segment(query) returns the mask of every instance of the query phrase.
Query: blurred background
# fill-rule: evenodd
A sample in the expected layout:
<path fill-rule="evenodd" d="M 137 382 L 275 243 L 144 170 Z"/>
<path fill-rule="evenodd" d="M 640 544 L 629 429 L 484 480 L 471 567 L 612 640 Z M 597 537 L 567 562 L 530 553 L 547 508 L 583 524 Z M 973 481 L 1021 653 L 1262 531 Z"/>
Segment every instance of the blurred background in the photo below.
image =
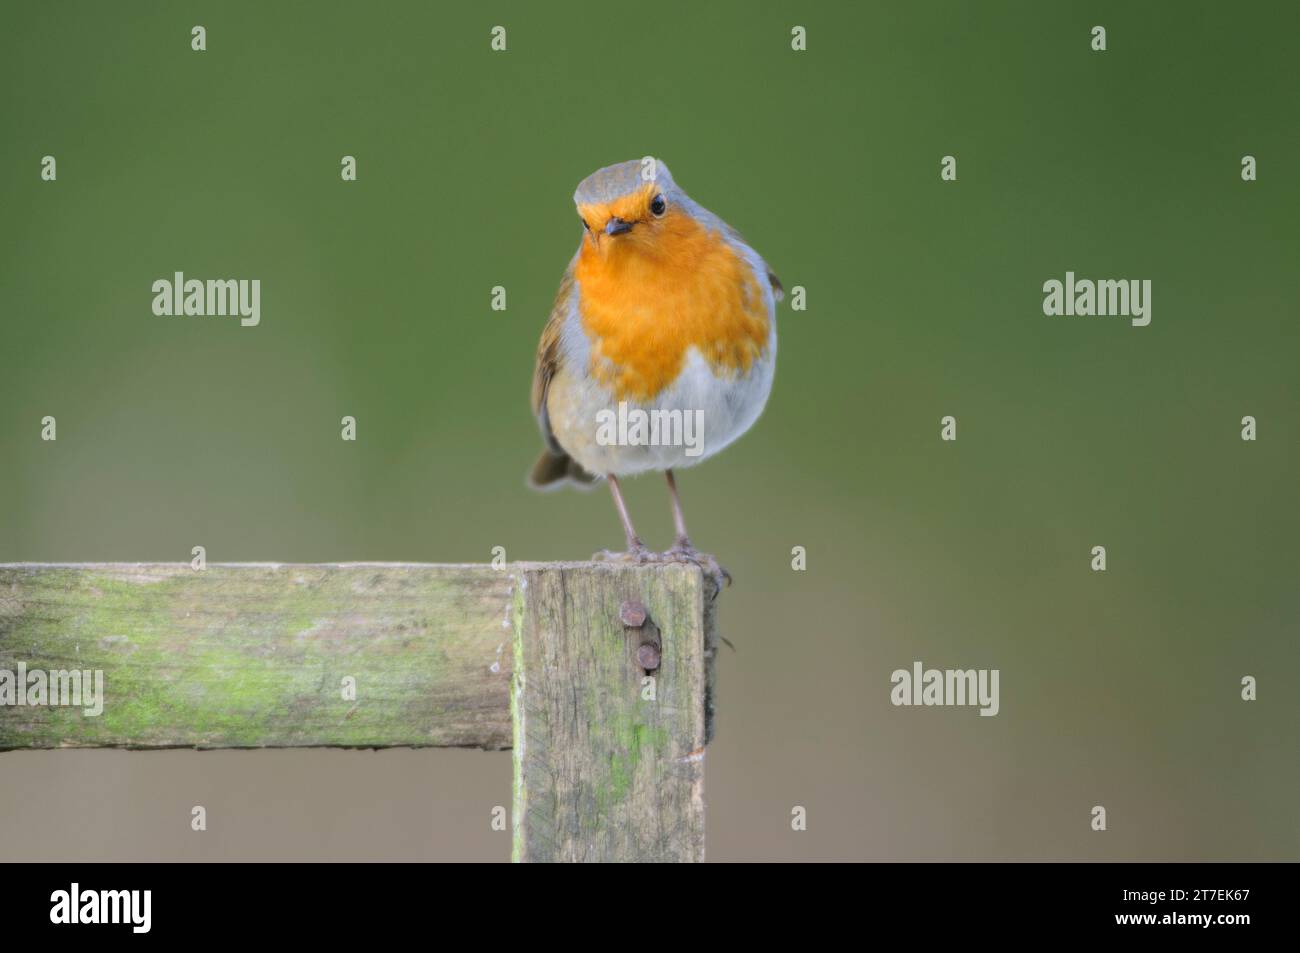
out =
<path fill-rule="evenodd" d="M 53 10 L 24 0 L 8 4 L 0 67 L 0 561 L 188 561 L 194 544 L 221 561 L 488 561 L 496 545 L 518 560 L 580 559 L 622 540 L 608 492 L 531 494 L 523 479 L 541 444 L 527 404 L 536 341 L 580 230 L 570 197 L 578 180 L 602 165 L 655 153 L 692 195 L 743 232 L 786 284 L 807 289 L 807 311 L 781 310 L 777 382 L 765 416 L 743 441 L 679 479 L 692 535 L 735 575 L 723 598 L 718 734 L 706 763 L 710 860 L 1295 860 L 1300 850 L 1297 667 L 1300 448 L 1297 7 L 1291 3 L 855 3 L 451 4 L 66 3 Z M 510 835 L 489 829 L 491 808 L 511 802 L 509 752 L 304 750 L 243 752 L 37 752 L 0 754 L 0 857 L 7 860 L 507 860 Z M 1001 712 L 891 706 L 889 674 L 918 660 L 931 667 L 1000 669 Z M 152 281 L 172 275 L 262 279 L 261 323 L 152 315 Z M 1041 284 L 1066 274 L 1152 280 L 1152 322 L 1043 316 Z M 627 484 L 632 516 L 652 547 L 672 542 L 668 498 L 659 477 Z M 208 807 L 208 832 L 189 830 L 191 804 Z M 357 443 L 339 440 L 341 416 L 357 417 Z M 42 416 L 58 418 L 58 442 L 40 441 Z M 1244 154 L 1258 157 L 1258 182 L 1240 180 Z M 57 182 L 40 181 L 41 156 L 57 157 Z M 358 181 L 340 181 L 341 156 L 356 156 Z M 1092 546 L 1107 546 L 1108 571 L 1090 571 Z M 495 24 L 507 27 L 508 52 L 488 49 Z M 942 156 L 956 156 L 958 181 L 940 182 Z M 943 415 L 958 420 L 956 443 L 938 439 Z M 1258 678 L 1258 701 L 1240 700 L 1242 676 Z M 1108 831 L 1090 830 L 1092 806 L 1107 807 Z M 193 25 L 207 28 L 207 52 L 190 51 Z M 490 310 L 494 285 L 508 288 L 508 311 Z M 1258 418 L 1259 440 L 1240 440 L 1245 414 Z M 792 26 L 807 28 L 807 52 L 791 51 Z M 806 547 L 807 571 L 791 571 L 791 547 Z M 1107 27 L 1107 51 L 1089 48 L 1095 24 Z M 790 830 L 793 806 L 807 808 L 807 831 Z"/>

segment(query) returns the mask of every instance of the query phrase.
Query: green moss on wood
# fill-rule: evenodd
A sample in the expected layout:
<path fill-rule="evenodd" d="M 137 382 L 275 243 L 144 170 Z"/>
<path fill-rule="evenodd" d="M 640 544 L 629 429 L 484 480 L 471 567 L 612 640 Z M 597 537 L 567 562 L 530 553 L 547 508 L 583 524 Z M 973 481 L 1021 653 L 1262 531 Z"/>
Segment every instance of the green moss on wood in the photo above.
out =
<path fill-rule="evenodd" d="M 0 668 L 61 669 L 104 670 L 106 703 L 102 716 L 90 718 L 74 707 L 0 708 L 0 748 L 99 745 L 199 747 L 453 745 L 510 746 L 507 695 L 513 638 L 509 623 L 510 579 L 486 567 L 367 565 L 333 566 L 210 566 L 202 573 L 180 565 L 0 566 Z M 346 675 L 357 679 L 357 700 L 345 700 L 341 682 Z"/>

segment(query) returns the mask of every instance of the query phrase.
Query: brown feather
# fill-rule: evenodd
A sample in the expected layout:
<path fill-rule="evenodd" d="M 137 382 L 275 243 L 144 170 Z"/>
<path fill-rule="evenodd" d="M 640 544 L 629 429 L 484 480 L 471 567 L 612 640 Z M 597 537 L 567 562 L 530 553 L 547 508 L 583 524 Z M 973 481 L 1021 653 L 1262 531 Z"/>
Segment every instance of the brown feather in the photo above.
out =
<path fill-rule="evenodd" d="M 531 404 L 546 446 L 530 473 L 529 482 L 536 489 L 570 481 L 579 485 L 589 485 L 598 479 L 572 460 L 559 444 L 550 426 L 547 411 L 547 400 L 550 382 L 562 365 L 562 353 L 559 345 L 564 320 L 569 308 L 569 299 L 573 292 L 573 270 L 570 266 L 563 277 L 550 315 L 539 341 L 531 393 Z"/>
<path fill-rule="evenodd" d="M 573 292 L 573 274 L 571 266 L 563 276 L 548 320 L 542 332 L 537 351 L 536 362 L 531 391 L 531 406 L 548 446 L 559 450 L 546 419 L 546 399 L 550 381 L 561 366 L 560 338 L 564 320 L 569 306 L 569 299 Z"/>
<path fill-rule="evenodd" d="M 778 277 L 773 273 L 769 271 L 767 276 L 776 300 L 781 301 L 784 297 L 784 289 Z"/>
<path fill-rule="evenodd" d="M 555 452 L 545 448 L 534 465 L 527 481 L 533 489 L 551 489 L 570 483 L 584 489 L 589 487 L 597 481 L 597 477 L 589 473 L 563 451 Z"/>

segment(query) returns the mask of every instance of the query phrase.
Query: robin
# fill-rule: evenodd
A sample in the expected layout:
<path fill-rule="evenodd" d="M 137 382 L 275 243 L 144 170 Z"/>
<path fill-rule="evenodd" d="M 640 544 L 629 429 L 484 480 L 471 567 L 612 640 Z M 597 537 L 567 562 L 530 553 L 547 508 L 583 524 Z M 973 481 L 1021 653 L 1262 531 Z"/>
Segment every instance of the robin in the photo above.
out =
<path fill-rule="evenodd" d="M 529 477 L 532 487 L 585 486 L 607 479 L 626 536 L 627 558 L 637 561 L 655 560 L 634 529 L 620 490 L 619 478 L 650 471 L 664 471 L 671 498 L 676 537 L 665 557 L 693 561 L 718 575 L 717 563 L 693 547 L 685 524 L 673 470 L 698 463 L 726 447 L 752 426 L 764 407 L 772 387 L 776 349 L 776 303 L 783 295 L 781 284 L 762 259 L 726 222 L 691 199 L 674 181 L 664 162 L 649 157 L 601 168 L 579 183 L 573 198 L 584 230 L 578 250 L 567 268 L 539 343 L 531 397 L 545 446 Z"/>

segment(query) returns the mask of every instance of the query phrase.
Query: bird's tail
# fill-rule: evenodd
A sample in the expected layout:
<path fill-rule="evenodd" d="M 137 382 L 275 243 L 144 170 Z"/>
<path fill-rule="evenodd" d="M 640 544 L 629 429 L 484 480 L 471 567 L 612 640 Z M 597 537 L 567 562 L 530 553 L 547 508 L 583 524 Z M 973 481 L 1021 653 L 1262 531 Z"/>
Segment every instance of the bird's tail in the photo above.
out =
<path fill-rule="evenodd" d="M 531 470 L 528 480 L 529 485 L 534 489 L 545 490 L 556 489 L 571 484 L 583 489 L 590 488 L 599 478 L 588 472 L 565 453 L 544 449 Z"/>

